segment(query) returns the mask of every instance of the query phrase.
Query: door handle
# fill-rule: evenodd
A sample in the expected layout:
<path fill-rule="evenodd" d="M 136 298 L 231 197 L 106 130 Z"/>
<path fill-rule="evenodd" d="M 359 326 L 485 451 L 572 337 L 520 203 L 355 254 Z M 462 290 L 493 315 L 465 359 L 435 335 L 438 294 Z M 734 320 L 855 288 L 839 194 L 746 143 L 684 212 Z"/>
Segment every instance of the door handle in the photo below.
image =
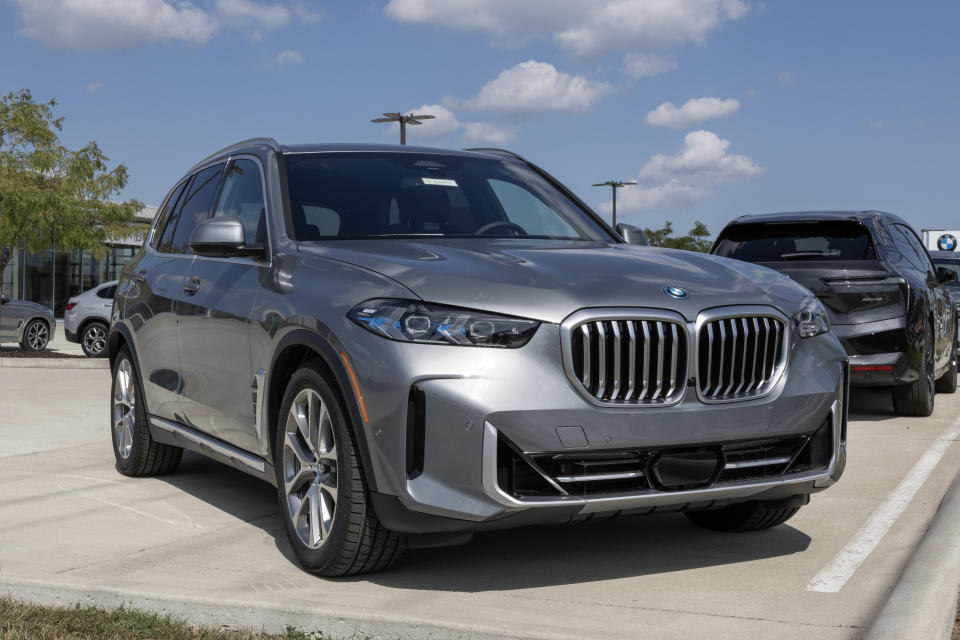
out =
<path fill-rule="evenodd" d="M 189 295 L 193 295 L 199 290 L 200 286 L 200 282 L 199 278 L 194 277 L 185 283 L 183 288 L 185 293 Z"/>
<path fill-rule="evenodd" d="M 143 270 L 138 271 L 134 274 L 132 279 L 138 283 L 142 283 L 145 281 L 146 273 L 147 273 L 145 269 L 141 269 Z"/>

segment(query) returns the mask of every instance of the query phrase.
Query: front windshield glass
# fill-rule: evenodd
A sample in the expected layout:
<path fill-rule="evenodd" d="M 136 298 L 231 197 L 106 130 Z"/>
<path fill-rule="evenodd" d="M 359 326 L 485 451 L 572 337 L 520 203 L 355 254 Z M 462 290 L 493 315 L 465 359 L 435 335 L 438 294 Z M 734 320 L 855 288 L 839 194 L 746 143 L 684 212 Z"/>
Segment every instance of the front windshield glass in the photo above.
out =
<path fill-rule="evenodd" d="M 573 202 L 532 169 L 517 161 L 412 153 L 382 153 L 351 152 L 291 154 L 285 156 L 292 220 L 295 236 L 299 241 L 423 236 L 432 237 L 493 237 L 604 241 L 612 240 L 606 231 Z"/>

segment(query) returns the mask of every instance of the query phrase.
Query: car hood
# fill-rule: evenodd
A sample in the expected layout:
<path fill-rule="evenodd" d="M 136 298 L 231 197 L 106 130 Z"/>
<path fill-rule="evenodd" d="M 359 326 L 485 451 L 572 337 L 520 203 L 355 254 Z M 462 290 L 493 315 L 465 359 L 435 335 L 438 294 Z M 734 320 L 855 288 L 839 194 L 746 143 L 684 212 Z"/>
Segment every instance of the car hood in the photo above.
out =
<path fill-rule="evenodd" d="M 798 311 L 804 300 L 812 296 L 807 290 L 772 270 L 747 263 L 699 253 L 629 245 L 592 242 L 457 239 L 376 239 L 302 243 L 300 250 L 372 270 L 399 282 L 425 301 L 478 309 L 557 323 L 578 309 L 596 307 L 646 307 L 676 310 L 692 322 L 703 309 L 729 305 L 760 304 L 773 306 L 788 316 Z M 689 294 L 682 301 L 666 295 L 664 287 L 680 287 Z"/>
<path fill-rule="evenodd" d="M 0 313 L 15 313 L 19 316 L 30 314 L 38 314 L 52 317 L 53 313 L 51 309 L 43 305 L 32 302 L 20 300 L 14 300 L 5 304 L 0 307 Z"/>

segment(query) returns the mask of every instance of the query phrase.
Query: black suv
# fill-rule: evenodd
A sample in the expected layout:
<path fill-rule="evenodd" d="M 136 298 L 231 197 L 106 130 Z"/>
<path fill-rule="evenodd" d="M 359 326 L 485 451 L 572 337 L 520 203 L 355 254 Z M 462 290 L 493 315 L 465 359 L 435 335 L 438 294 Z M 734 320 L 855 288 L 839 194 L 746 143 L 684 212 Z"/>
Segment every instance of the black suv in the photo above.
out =
<path fill-rule="evenodd" d="M 850 356 L 852 386 L 893 387 L 893 405 L 898 414 L 924 416 L 932 414 L 935 392 L 953 393 L 957 385 L 956 313 L 944 284 L 954 280 L 954 271 L 936 267 L 913 229 L 900 216 L 876 211 L 831 211 L 780 213 L 740 216 L 729 223 L 720 234 L 710 252 L 716 255 L 756 263 L 777 270 L 809 288 L 827 308 L 832 328 Z"/>

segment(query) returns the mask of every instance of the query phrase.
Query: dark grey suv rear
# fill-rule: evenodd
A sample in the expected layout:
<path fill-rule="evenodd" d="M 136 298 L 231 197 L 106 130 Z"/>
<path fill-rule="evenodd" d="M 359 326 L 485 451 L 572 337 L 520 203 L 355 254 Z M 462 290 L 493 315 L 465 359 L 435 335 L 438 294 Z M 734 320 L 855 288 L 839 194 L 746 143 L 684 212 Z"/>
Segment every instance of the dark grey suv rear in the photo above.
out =
<path fill-rule="evenodd" d="M 345 575 L 387 567 L 402 546 L 464 543 L 477 530 L 588 519 L 596 515 L 684 510 L 700 526 L 739 531 L 775 526 L 793 515 L 814 493 L 836 483 L 845 466 L 846 358 L 820 303 L 808 291 L 771 270 L 717 257 L 627 245 L 578 199 L 539 168 L 508 152 L 355 145 L 282 146 L 265 139 L 242 143 L 212 155 L 189 171 L 162 203 L 144 250 L 127 265 L 117 291 L 109 345 L 113 376 L 113 443 L 119 472 L 130 475 L 172 472 L 186 447 L 256 475 L 276 486 L 286 532 L 302 565 L 323 575 Z"/>

